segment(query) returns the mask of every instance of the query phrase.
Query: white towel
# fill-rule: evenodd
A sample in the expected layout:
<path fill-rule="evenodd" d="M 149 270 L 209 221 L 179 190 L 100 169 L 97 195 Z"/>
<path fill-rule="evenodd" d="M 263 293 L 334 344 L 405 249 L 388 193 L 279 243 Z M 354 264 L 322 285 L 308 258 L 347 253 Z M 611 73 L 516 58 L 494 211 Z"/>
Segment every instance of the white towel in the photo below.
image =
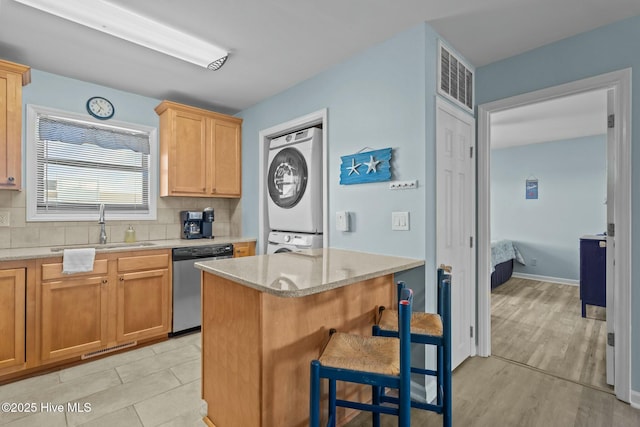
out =
<path fill-rule="evenodd" d="M 95 248 L 82 248 L 78 249 L 64 249 L 63 254 L 63 274 L 70 274 L 93 271 L 93 267 L 95 255 Z"/>

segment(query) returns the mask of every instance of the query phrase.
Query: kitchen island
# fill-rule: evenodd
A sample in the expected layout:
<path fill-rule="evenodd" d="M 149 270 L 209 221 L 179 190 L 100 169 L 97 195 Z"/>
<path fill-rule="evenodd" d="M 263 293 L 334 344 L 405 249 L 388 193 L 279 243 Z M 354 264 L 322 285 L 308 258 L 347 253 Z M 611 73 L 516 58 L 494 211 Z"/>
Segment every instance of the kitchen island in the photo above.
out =
<path fill-rule="evenodd" d="M 377 307 L 395 302 L 394 273 L 424 265 L 423 260 L 387 256 L 335 249 L 316 249 L 304 251 L 195 263 L 202 271 L 202 397 L 207 403 L 206 424 L 217 427 L 242 426 L 261 426 L 300 427 L 308 425 L 309 397 L 309 362 L 318 357 L 331 328 L 366 335 L 370 334 Z M 370 399 L 370 388 L 354 386 L 345 390 L 349 398 Z M 349 418 L 354 412 L 340 408 L 339 419 Z"/>

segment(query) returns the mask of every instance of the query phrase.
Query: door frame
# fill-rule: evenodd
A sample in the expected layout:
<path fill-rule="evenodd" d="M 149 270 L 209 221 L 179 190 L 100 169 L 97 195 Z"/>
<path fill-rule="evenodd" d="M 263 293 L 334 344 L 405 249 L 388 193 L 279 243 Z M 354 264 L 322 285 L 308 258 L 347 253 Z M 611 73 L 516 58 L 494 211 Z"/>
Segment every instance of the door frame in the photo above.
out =
<path fill-rule="evenodd" d="M 328 218 L 328 116 L 328 110 L 325 108 L 308 114 L 268 128 L 260 130 L 258 135 L 259 149 L 258 159 L 259 163 L 258 220 L 258 236 L 256 248 L 256 254 L 265 254 L 268 242 L 269 229 L 267 198 L 268 190 L 265 177 L 269 167 L 268 162 L 269 142 L 274 138 L 303 129 L 317 125 L 321 125 L 323 130 L 322 135 L 322 168 L 323 172 L 322 179 L 323 235 L 323 247 L 329 247 Z"/>
<path fill-rule="evenodd" d="M 437 128 L 440 124 L 437 119 L 439 109 L 451 115 L 470 126 L 471 132 L 471 139 L 470 146 L 475 153 L 476 151 L 477 140 L 476 129 L 476 120 L 474 116 L 454 105 L 441 96 L 436 96 L 436 136 L 437 134 Z M 478 272 L 477 267 L 477 261 L 475 256 L 473 256 L 474 249 L 470 248 L 472 254 L 469 274 L 471 287 L 469 298 L 469 314 L 470 326 L 473 331 L 477 331 L 477 310 L 475 302 L 477 297 L 477 289 L 473 284 Z M 475 154 L 471 158 L 471 168 L 470 175 L 474 181 L 471 183 L 470 202 L 470 206 L 476 206 L 477 170 L 477 166 L 474 160 Z M 470 237 L 477 242 L 477 227 L 476 223 L 477 215 L 476 211 L 472 209 L 470 213 L 472 217 L 470 220 Z M 475 333 L 472 334 L 469 352 L 469 358 L 477 355 L 478 350 Z M 440 260 L 436 244 L 436 259 Z M 436 139 L 436 157 L 437 159 L 438 142 Z M 439 205 L 436 209 L 442 209 Z M 474 247 L 478 247 L 474 242 Z M 455 276 L 455 268 L 453 273 Z"/>
<path fill-rule="evenodd" d="M 628 402 L 630 397 L 631 352 L 631 280 L 632 276 L 631 247 L 631 68 L 620 70 L 479 105 L 478 110 L 478 198 L 478 352 L 479 356 L 491 356 L 490 242 L 491 238 L 490 221 L 490 122 L 491 114 L 508 109 L 594 90 L 605 89 L 614 91 L 615 131 L 615 183 L 614 214 L 615 233 L 614 302 L 615 312 L 613 321 L 615 333 L 615 381 L 614 390 L 618 399 Z"/>

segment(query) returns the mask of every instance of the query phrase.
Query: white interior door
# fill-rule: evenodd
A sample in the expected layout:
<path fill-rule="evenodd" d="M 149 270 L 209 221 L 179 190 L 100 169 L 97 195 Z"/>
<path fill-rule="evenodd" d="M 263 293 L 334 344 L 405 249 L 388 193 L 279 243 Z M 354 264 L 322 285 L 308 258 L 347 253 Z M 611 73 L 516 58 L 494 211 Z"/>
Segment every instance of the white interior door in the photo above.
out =
<path fill-rule="evenodd" d="M 615 269 L 614 265 L 615 243 L 615 234 L 608 230 L 607 234 L 606 271 L 606 310 L 607 336 L 613 336 L 614 332 L 615 307 L 614 302 Z M 613 123 L 610 123 L 607 129 L 607 220 L 607 224 L 614 224 L 615 204 L 614 193 L 616 172 L 615 168 L 616 162 L 616 146 L 615 133 Z M 606 379 L 608 385 L 615 385 L 615 370 L 614 366 L 615 356 L 613 343 L 607 341 L 606 350 Z M 607 111 L 608 117 L 614 117 L 614 100 L 615 94 L 613 89 L 607 90 Z"/>
<path fill-rule="evenodd" d="M 438 98 L 436 113 L 437 138 L 436 143 L 437 217 L 437 265 L 443 264 L 452 266 L 451 298 L 452 324 L 452 368 L 456 367 L 474 352 L 473 328 L 475 320 L 474 304 L 475 300 L 475 210 L 475 162 L 472 151 L 475 144 L 475 122 L 474 118 Z"/>

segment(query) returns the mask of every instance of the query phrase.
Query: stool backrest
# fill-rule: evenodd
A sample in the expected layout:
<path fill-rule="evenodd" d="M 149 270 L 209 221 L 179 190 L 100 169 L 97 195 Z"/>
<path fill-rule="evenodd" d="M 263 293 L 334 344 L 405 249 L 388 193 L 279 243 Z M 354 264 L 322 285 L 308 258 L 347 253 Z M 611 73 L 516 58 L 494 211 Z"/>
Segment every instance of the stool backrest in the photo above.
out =
<path fill-rule="evenodd" d="M 399 322 L 398 326 L 400 351 L 400 383 L 399 396 L 400 400 L 406 399 L 406 402 L 410 402 L 411 364 L 411 323 L 412 311 L 413 293 L 412 289 L 404 287 L 401 292 L 398 304 L 398 318 Z M 409 426 L 410 418 L 410 411 L 411 405 L 409 403 L 405 405 L 400 404 L 400 420 L 404 420 Z"/>
<path fill-rule="evenodd" d="M 448 312 L 450 309 L 450 296 L 451 274 L 446 272 L 444 269 L 440 268 L 437 271 L 438 300 L 438 313 L 444 317 L 448 317 Z"/>
<path fill-rule="evenodd" d="M 438 271 L 438 313 L 440 314 L 443 324 L 443 334 L 446 348 L 451 348 L 451 288 L 451 274 L 440 268 Z"/>

